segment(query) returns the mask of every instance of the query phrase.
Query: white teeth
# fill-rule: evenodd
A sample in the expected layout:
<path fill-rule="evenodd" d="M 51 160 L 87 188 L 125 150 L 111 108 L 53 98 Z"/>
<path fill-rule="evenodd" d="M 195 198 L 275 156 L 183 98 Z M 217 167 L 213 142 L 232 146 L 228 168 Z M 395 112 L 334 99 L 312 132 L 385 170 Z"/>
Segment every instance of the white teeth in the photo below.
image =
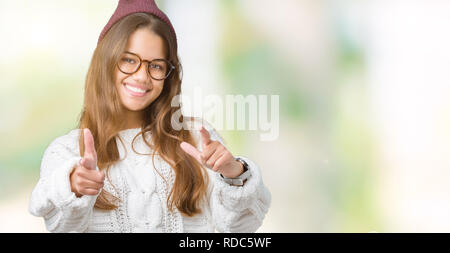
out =
<path fill-rule="evenodd" d="M 130 90 L 134 92 L 143 93 L 147 92 L 146 91 L 132 86 L 125 84 L 126 87 Z"/>

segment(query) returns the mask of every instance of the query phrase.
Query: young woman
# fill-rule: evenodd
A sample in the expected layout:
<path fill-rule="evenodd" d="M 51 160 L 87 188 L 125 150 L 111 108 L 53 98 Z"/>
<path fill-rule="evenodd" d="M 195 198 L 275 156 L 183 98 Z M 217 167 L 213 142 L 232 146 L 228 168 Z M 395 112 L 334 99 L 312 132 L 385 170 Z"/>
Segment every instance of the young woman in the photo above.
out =
<path fill-rule="evenodd" d="M 183 128 L 174 127 L 172 118 L 180 108 L 171 105 L 172 99 L 181 92 L 181 66 L 178 59 L 176 34 L 168 18 L 156 5 L 153 0 L 129 1 L 121 0 L 115 12 L 101 34 L 86 78 L 84 106 L 78 128 L 54 140 L 47 148 L 42 159 L 40 179 L 32 193 L 29 209 L 33 215 L 43 217 L 50 232 L 254 232 L 261 224 L 270 204 L 271 195 L 263 183 L 259 169 L 255 163 L 245 157 L 235 157 L 228 151 L 219 135 L 212 127 L 202 120 L 182 117 L 176 120 L 182 124 Z M 193 122 L 204 126 L 199 129 L 188 130 Z"/>

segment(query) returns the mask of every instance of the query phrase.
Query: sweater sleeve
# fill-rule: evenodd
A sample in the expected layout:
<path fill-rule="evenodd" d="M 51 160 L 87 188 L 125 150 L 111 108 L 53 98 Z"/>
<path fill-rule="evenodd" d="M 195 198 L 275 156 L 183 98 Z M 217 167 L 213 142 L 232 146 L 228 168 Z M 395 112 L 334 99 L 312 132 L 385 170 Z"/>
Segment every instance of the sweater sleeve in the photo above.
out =
<path fill-rule="evenodd" d="M 251 172 L 251 177 L 247 180 L 243 186 L 233 186 L 228 184 L 221 178 L 220 174 L 211 170 L 208 170 L 211 180 L 211 184 L 209 202 L 214 225 L 217 231 L 222 232 L 235 232 L 239 233 L 248 232 L 255 232 L 262 224 L 264 218 L 269 208 L 271 201 L 271 194 L 264 184 L 262 178 L 260 168 L 251 160 L 245 157 L 238 156 L 246 161 Z M 210 132 L 211 138 L 213 140 L 219 141 L 225 146 L 223 139 L 220 136 L 209 124 L 204 123 L 205 128 Z"/>
<path fill-rule="evenodd" d="M 44 218 L 47 229 L 51 232 L 83 232 L 87 230 L 89 221 L 92 214 L 94 205 L 98 194 L 94 196 L 84 195 L 78 199 L 71 190 L 70 179 L 70 175 L 74 167 L 80 159 L 79 152 L 76 152 L 74 146 L 67 146 L 76 144 L 74 135 L 71 141 L 66 139 L 70 137 L 67 135 L 55 139 L 48 147 L 44 153 L 41 164 L 40 171 L 40 179 L 32 192 L 29 204 L 29 211 L 32 215 Z"/>

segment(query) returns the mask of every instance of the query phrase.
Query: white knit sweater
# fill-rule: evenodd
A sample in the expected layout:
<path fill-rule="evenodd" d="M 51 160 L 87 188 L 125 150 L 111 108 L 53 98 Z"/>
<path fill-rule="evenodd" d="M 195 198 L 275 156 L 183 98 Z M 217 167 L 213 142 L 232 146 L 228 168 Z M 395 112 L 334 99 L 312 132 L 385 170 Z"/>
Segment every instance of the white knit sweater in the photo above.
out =
<path fill-rule="evenodd" d="M 241 156 L 248 164 L 252 175 L 242 187 L 229 185 L 223 181 L 218 173 L 207 169 L 210 180 L 207 200 L 202 207 L 202 213 L 191 217 L 184 216 L 175 208 L 174 212 L 169 211 L 166 204 L 167 196 L 170 191 L 167 187 L 172 187 L 175 177 L 173 169 L 162 159 L 156 154 L 153 165 L 151 155 L 140 155 L 131 150 L 131 142 L 141 128 L 122 130 L 119 135 L 125 144 L 126 151 L 118 138 L 117 145 L 121 158 L 125 158 L 110 168 L 109 179 L 105 180 L 104 189 L 122 199 L 117 209 L 110 211 L 101 210 L 94 207 L 97 196 L 84 196 L 77 198 L 71 190 L 69 177 L 75 164 L 80 160 L 78 140 L 80 129 L 76 129 L 63 136 L 57 138 L 49 145 L 44 154 L 41 165 L 40 178 L 31 195 L 29 210 L 31 214 L 44 218 L 47 229 L 52 232 L 216 232 L 254 232 L 260 227 L 271 203 L 271 195 L 263 183 L 260 170 L 254 162 Z M 134 143 L 134 149 L 141 154 L 151 154 L 151 149 L 147 146 L 139 134 Z M 206 124 L 206 129 L 210 132 L 212 140 L 217 140 L 224 144 L 222 139 L 210 125 Z M 192 134 L 198 141 L 198 147 L 201 151 L 201 140 L 199 131 L 193 130 Z M 157 172 L 155 168 L 168 180 L 168 186 Z M 151 141 L 151 134 L 147 133 L 146 138 Z"/>

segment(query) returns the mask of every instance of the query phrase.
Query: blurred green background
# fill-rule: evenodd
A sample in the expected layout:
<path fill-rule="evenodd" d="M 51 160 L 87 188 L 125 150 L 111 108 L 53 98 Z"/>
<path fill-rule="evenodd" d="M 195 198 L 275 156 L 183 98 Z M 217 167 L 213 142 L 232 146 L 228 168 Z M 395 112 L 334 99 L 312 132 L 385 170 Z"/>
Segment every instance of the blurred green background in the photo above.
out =
<path fill-rule="evenodd" d="M 265 0 L 159 0 L 158 4 L 170 17 L 178 36 L 180 58 L 183 65 L 183 93 L 192 97 L 195 88 L 200 86 L 205 96 L 213 94 L 223 97 L 228 94 L 257 95 L 280 95 L 280 135 L 274 142 L 259 140 L 260 131 L 220 131 L 233 154 L 249 157 L 261 166 L 264 181 L 272 194 L 272 205 L 259 232 L 450 232 L 449 172 L 450 164 L 450 79 L 447 73 L 450 66 L 449 1 L 282 0 L 277 2 Z M 0 148 L 0 232 L 45 232 L 44 220 L 31 216 L 27 211 L 30 194 L 39 177 L 39 170 L 43 152 L 52 140 L 75 128 L 81 112 L 85 76 L 100 32 L 116 8 L 117 1 L 99 0 L 60 1 L 0 0 L 0 137 L 2 141 Z"/>

